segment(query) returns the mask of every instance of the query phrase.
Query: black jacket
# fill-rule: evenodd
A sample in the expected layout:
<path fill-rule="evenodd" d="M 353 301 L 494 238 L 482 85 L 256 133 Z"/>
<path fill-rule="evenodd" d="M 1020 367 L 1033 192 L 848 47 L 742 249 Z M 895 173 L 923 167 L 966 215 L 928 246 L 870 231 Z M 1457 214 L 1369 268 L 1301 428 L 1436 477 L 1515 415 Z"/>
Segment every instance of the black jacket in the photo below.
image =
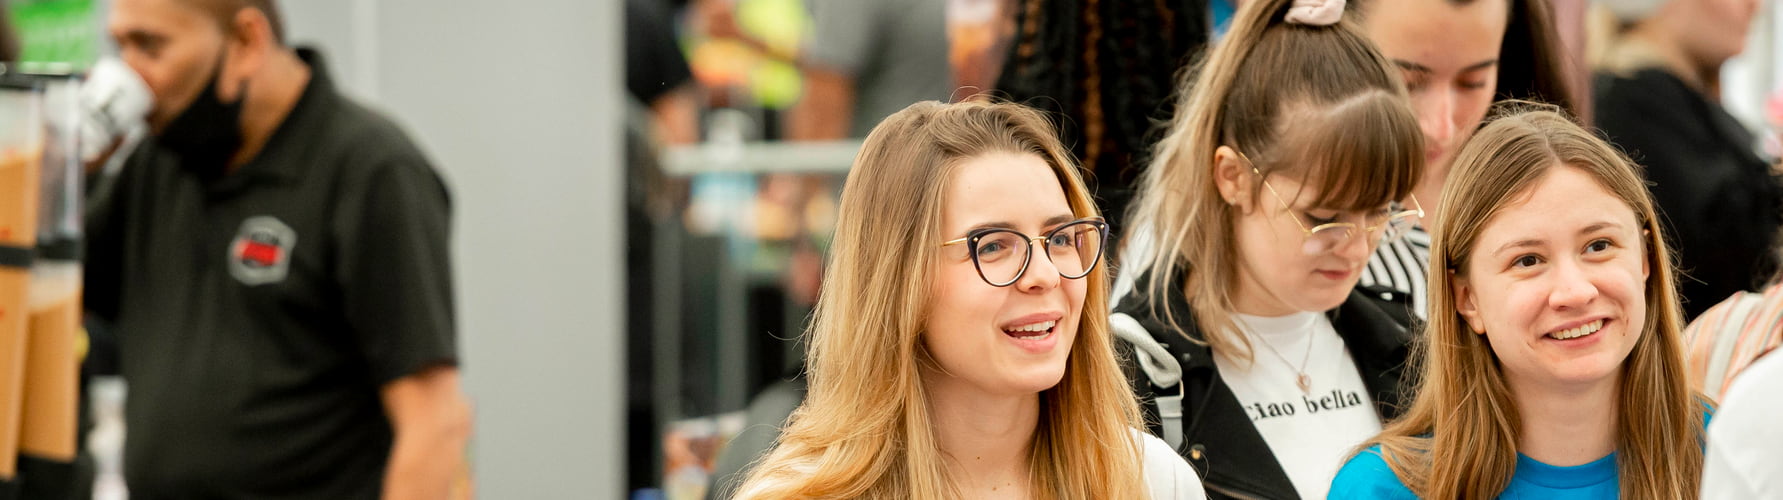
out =
<path fill-rule="evenodd" d="M 1232 391 L 1221 378 L 1208 345 L 1188 341 L 1165 321 L 1165 314 L 1151 309 L 1146 280 L 1142 278 L 1135 292 L 1122 299 L 1116 311 L 1133 317 L 1182 364 L 1183 444 L 1177 451 L 1199 472 L 1209 499 L 1299 499 L 1289 478 Z M 1336 309 L 1327 313 L 1335 329 L 1347 345 L 1370 396 L 1384 422 L 1397 416 L 1403 403 L 1411 401 L 1409 379 L 1403 381 L 1414 319 L 1405 296 L 1386 289 L 1357 289 Z M 1177 392 L 1177 388 L 1163 389 L 1155 387 L 1135 363 L 1130 344 L 1120 343 L 1125 369 L 1144 410 L 1150 432 L 1163 435 L 1155 399 L 1158 395 Z M 1181 330 L 1196 341 L 1206 340 L 1179 289 L 1174 287 L 1161 305 L 1168 307 Z"/>
<path fill-rule="evenodd" d="M 1666 70 L 1646 69 L 1624 74 L 1602 72 L 1595 75 L 1595 122 L 1611 142 L 1625 150 L 1644 171 L 1684 276 L 1679 282 L 1687 319 L 1693 318 L 1737 291 L 1754 290 L 1777 271 L 1774 237 L 1783 221 L 1783 191 L 1767 161 L 1758 156 L 1754 136 L 1716 102 L 1711 101 Z"/>

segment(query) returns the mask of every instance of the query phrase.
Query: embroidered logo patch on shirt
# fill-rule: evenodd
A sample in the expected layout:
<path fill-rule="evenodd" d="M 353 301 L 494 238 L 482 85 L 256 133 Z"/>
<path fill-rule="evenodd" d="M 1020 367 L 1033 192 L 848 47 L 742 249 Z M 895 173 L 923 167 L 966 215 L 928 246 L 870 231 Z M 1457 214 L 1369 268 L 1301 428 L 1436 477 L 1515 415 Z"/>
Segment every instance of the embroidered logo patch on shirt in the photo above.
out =
<path fill-rule="evenodd" d="M 231 274 L 243 284 L 251 286 L 282 282 L 288 274 L 290 255 L 297 238 L 295 231 L 278 219 L 270 216 L 256 216 L 245 219 L 229 248 L 228 265 Z"/>

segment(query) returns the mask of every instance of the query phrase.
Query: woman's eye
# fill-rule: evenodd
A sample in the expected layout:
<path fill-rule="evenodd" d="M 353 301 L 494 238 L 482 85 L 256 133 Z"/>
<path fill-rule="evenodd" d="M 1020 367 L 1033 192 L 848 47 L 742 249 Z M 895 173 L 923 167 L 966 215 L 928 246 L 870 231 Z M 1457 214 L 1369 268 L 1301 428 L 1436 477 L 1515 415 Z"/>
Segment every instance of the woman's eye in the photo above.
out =
<path fill-rule="evenodd" d="M 977 253 L 981 257 L 991 257 L 1003 252 L 1008 248 L 1001 241 L 984 241 L 979 244 Z"/>
<path fill-rule="evenodd" d="M 1425 78 L 1409 71 L 1402 74 L 1403 82 L 1409 92 L 1416 92 L 1422 90 L 1426 85 L 1426 78 Z"/>
<path fill-rule="evenodd" d="M 1598 239 L 1588 244 L 1586 248 L 1587 252 L 1594 253 L 1608 250 L 1614 245 L 1607 239 Z"/>
<path fill-rule="evenodd" d="M 1304 213 L 1310 223 L 1315 226 L 1320 225 L 1334 223 L 1338 221 L 1338 214 L 1332 214 L 1328 217 L 1321 217 L 1311 213 Z"/>
<path fill-rule="evenodd" d="M 1476 90 L 1485 88 L 1488 84 L 1484 81 L 1463 81 L 1458 83 L 1458 87 L 1467 90 Z"/>
<path fill-rule="evenodd" d="M 1513 260 L 1512 265 L 1513 268 L 1523 268 L 1532 267 L 1541 263 L 1541 259 L 1534 255 L 1523 255 Z"/>
<path fill-rule="evenodd" d="M 1053 234 L 1047 242 L 1047 246 L 1058 248 L 1065 248 L 1073 246 L 1073 242 L 1075 239 L 1075 235 L 1073 231 L 1065 231 Z"/>

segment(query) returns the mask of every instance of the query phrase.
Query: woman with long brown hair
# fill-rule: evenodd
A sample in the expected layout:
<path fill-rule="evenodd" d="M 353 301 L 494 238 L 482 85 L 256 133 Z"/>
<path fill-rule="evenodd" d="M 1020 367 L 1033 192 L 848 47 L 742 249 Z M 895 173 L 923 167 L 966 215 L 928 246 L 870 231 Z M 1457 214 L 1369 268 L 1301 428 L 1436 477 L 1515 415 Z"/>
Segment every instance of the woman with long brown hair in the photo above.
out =
<path fill-rule="evenodd" d="M 1555 111 L 1536 109 L 1511 113 L 1486 125 L 1459 154 L 1445 190 L 1432 248 L 1431 315 L 1414 362 L 1422 366 L 1421 381 L 1413 405 L 1349 461 L 1332 484 L 1332 495 L 1344 498 L 1604 498 L 1661 499 L 1694 498 L 1700 481 L 1706 400 L 1690 389 L 1681 348 L 1681 318 L 1671 257 L 1649 193 L 1632 163 L 1614 148 Z"/>
<path fill-rule="evenodd" d="M 871 131 L 845 183 L 829 265 L 808 341 L 809 392 L 772 451 L 753 468 L 738 499 L 825 498 L 918 499 L 967 498 L 1089 499 L 1094 498 L 1201 498 L 1201 486 L 1190 469 L 1161 442 L 1137 429 L 1143 424 L 1116 360 L 1107 321 L 1108 276 L 1099 262 L 1108 231 L 1067 152 L 1044 117 L 1031 109 L 1009 104 L 923 102 L 892 115 Z"/>

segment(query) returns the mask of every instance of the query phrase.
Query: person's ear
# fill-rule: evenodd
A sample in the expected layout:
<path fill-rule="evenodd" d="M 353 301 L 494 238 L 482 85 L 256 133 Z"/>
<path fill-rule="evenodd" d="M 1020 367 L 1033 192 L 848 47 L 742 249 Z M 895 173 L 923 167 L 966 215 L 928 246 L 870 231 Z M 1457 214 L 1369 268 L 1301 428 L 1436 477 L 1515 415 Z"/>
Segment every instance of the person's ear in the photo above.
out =
<path fill-rule="evenodd" d="M 1486 334 L 1484 322 L 1479 314 L 1479 309 L 1477 305 L 1477 295 L 1469 279 L 1450 270 L 1451 291 L 1457 312 L 1463 317 L 1467 326 L 1476 334 Z"/>
<path fill-rule="evenodd" d="M 1235 150 L 1227 146 L 1220 146 L 1214 153 L 1214 176 L 1221 198 L 1229 205 L 1236 207 L 1240 213 L 1249 213 L 1252 208 L 1253 183 L 1255 178 L 1254 167 Z"/>
<path fill-rule="evenodd" d="M 1650 278 L 1650 265 L 1652 261 L 1657 255 L 1656 248 L 1653 247 L 1651 234 L 1649 229 L 1643 229 L 1641 232 L 1641 238 L 1646 251 L 1641 260 L 1642 265 L 1641 274 L 1644 281 Z"/>
<path fill-rule="evenodd" d="M 218 97 L 226 101 L 233 101 L 242 97 L 240 93 L 252 75 L 258 74 L 268 61 L 270 55 L 282 45 L 278 40 L 271 21 L 264 12 L 256 8 L 240 8 L 230 21 L 230 29 L 224 33 L 224 46 L 227 51 L 220 77 L 223 83 L 218 90 Z"/>

